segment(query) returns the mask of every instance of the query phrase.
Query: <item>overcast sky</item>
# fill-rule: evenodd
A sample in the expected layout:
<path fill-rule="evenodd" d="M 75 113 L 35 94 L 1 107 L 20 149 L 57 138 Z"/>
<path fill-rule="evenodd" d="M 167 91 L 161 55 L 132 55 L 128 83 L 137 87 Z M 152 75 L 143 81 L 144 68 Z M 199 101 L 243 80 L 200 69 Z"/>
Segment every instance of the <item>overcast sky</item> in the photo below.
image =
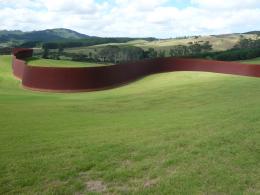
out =
<path fill-rule="evenodd" d="M 15 29 L 26 31 L 47 29 L 54 28 L 67 28 L 90 35 L 101 36 L 106 36 L 148 37 L 149 36 L 161 38 L 166 38 L 190 35 L 197 35 L 218 34 L 236 32 L 244 32 L 254 30 L 260 30 L 260 0 L 0 0 L 0 29 L 14 30 Z"/>

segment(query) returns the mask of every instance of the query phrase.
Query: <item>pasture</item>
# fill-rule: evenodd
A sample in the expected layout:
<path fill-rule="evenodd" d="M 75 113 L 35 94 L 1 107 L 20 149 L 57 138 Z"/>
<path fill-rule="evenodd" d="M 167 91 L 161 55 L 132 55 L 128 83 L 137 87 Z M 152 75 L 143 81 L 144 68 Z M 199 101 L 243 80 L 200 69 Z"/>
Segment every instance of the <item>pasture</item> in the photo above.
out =
<path fill-rule="evenodd" d="M 68 60 L 55 60 L 51 59 L 35 58 L 29 58 L 27 61 L 28 64 L 34 66 L 35 66 L 52 67 L 50 66 L 59 67 L 88 67 L 101 66 L 105 66 L 109 64 L 94 63 L 80 62 L 79 62 Z"/>
<path fill-rule="evenodd" d="M 151 75 L 130 84 L 117 88 L 98 92 L 65 94 L 61 93 L 47 93 L 24 90 L 20 85 L 20 81 L 13 77 L 11 69 L 11 56 L 0 56 L 0 194 L 144 194 L 260 194 L 260 78 L 254 78 L 211 73 L 193 72 L 176 72 Z"/>

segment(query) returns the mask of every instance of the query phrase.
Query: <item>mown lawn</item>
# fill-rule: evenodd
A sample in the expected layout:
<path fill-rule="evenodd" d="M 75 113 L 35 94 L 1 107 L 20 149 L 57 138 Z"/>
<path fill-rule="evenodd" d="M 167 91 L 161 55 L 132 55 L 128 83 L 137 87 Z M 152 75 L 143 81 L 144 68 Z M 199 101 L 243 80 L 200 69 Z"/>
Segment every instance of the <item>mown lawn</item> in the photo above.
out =
<path fill-rule="evenodd" d="M 101 66 L 105 66 L 109 64 L 93 63 L 83 62 L 79 62 L 68 60 L 55 60 L 51 59 L 35 58 L 29 58 L 27 61 L 28 64 L 34 66 L 52 67 L 86 67 Z"/>
<path fill-rule="evenodd" d="M 242 63 L 256 64 L 260 64 L 260 57 L 257 58 L 256 58 L 249 60 L 243 60 Z"/>
<path fill-rule="evenodd" d="M 210 73 L 188 72 L 178 72 L 152 75 L 125 86 L 110 90 L 87 93 L 61 94 L 33 92 L 22 89 L 19 81 L 14 78 L 11 73 L 11 56 L 0 56 L 0 194 L 98 194 L 102 193 L 113 194 L 260 194 L 260 78 L 254 78 Z"/>

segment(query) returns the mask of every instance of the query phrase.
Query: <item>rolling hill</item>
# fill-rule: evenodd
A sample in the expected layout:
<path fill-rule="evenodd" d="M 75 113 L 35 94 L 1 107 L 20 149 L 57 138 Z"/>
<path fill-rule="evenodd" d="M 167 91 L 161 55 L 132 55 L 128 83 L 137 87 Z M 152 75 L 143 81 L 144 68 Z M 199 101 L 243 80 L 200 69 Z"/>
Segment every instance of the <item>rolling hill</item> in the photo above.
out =
<path fill-rule="evenodd" d="M 256 33 L 259 31 L 253 31 L 255 32 L 229 34 L 221 35 L 196 36 L 176 38 L 166 39 L 146 40 L 142 39 L 136 40 L 132 40 L 122 43 L 111 43 L 101 44 L 90 46 L 76 47 L 66 48 L 65 51 L 69 53 L 83 54 L 94 53 L 109 45 L 118 46 L 120 47 L 131 46 L 139 47 L 147 51 L 149 48 L 153 48 L 158 51 L 164 51 L 169 54 L 170 49 L 178 45 L 183 45 L 187 46 L 191 44 L 197 43 L 202 44 L 208 42 L 212 47 L 212 52 L 225 51 L 233 48 L 237 44 L 238 44 L 241 39 L 242 38 L 255 40 L 260 39 L 260 35 Z"/>
<path fill-rule="evenodd" d="M 50 29 L 38 31 L 25 32 L 14 30 L 16 31 L 10 31 L 4 30 L 0 31 L 0 40 L 1 42 L 8 41 L 41 41 L 46 42 L 59 40 L 64 39 L 78 39 L 90 37 L 87 35 L 85 35 L 69 29 L 58 28 L 56 29 Z"/>
<path fill-rule="evenodd" d="M 175 38 L 164 39 L 148 38 L 141 38 L 119 37 L 114 37 L 110 38 L 106 37 L 100 37 L 85 35 L 69 29 L 59 28 L 55 29 L 49 29 L 37 31 L 25 32 L 17 30 L 10 31 L 6 30 L 0 30 L 0 47 L 6 46 L 10 46 L 22 44 L 28 42 L 49 42 L 62 41 L 66 42 L 75 41 L 90 42 L 95 39 L 100 39 L 101 41 L 97 41 L 97 48 L 102 47 L 108 45 L 122 45 L 120 46 L 129 45 L 139 47 L 145 49 L 152 48 L 164 50 L 169 50 L 169 48 L 178 45 L 186 45 L 197 42 L 199 43 L 208 42 L 213 46 L 213 51 L 221 51 L 230 49 L 242 38 L 260 39 L 259 33 L 260 31 L 254 31 L 243 33 L 238 33 L 218 35 L 199 36 L 195 36 Z M 106 39 L 106 41 L 102 41 L 101 39 Z M 95 47 L 94 43 L 90 45 Z M 106 44 L 101 44 L 104 42 Z"/>
<path fill-rule="evenodd" d="M 38 31 L 25 32 L 17 30 L 10 31 L 6 30 L 0 30 L 0 48 L 3 47 L 40 47 L 44 43 L 61 43 L 59 42 L 66 43 L 76 46 L 83 45 L 85 46 L 108 43 L 124 43 L 130 41 L 136 40 L 140 40 L 152 41 L 157 39 L 151 37 L 145 38 L 140 38 L 118 37 L 101 37 L 85 35 L 69 29 L 59 28 L 54 29 L 50 29 Z"/>
<path fill-rule="evenodd" d="M 131 41 L 124 43 L 117 44 L 119 43 L 106 44 L 94 46 L 91 48 L 99 48 L 108 45 L 130 45 L 143 48 L 143 49 L 154 48 L 158 50 L 168 50 L 172 47 L 178 45 L 188 45 L 191 43 L 197 43 L 195 42 L 201 43 L 206 42 L 208 41 L 213 47 L 213 51 L 222 51 L 227 50 L 232 48 L 238 43 L 241 38 L 259 39 L 260 37 L 256 34 L 251 34 L 247 33 L 249 34 L 233 34 L 219 35 L 199 36 L 185 37 L 181 38 L 163 39 L 150 41 L 142 40 Z"/>

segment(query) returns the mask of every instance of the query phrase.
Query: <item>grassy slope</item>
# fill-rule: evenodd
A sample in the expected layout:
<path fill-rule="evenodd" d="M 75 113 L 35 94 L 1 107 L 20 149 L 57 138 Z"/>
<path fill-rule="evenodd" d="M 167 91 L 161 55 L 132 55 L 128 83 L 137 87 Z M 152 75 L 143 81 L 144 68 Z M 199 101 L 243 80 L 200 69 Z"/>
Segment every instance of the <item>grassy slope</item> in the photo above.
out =
<path fill-rule="evenodd" d="M 83 193 L 103 189 L 107 192 L 145 194 L 211 194 L 215 193 L 236 194 L 256 194 L 260 192 L 260 94 L 260 79 L 254 78 L 208 73 L 201 73 L 181 72 L 153 75 L 126 86 L 111 90 L 89 93 L 65 94 L 37 93 L 21 89 L 18 81 L 14 79 L 11 73 L 9 56 L 0 56 L 0 194 L 11 193 L 21 193 L 26 194 L 38 192 L 45 194 L 72 194 L 76 192 Z"/>
<path fill-rule="evenodd" d="M 89 63 L 83 62 L 78 62 L 67 60 L 58 60 L 46 59 L 32 58 L 28 60 L 27 63 L 34 66 L 42 66 L 47 67 L 51 66 L 60 67 L 84 67 L 101 66 L 106 66 L 106 64 Z"/>
<path fill-rule="evenodd" d="M 254 59 L 241 61 L 243 63 L 256 64 L 260 64 L 260 57 Z"/>

